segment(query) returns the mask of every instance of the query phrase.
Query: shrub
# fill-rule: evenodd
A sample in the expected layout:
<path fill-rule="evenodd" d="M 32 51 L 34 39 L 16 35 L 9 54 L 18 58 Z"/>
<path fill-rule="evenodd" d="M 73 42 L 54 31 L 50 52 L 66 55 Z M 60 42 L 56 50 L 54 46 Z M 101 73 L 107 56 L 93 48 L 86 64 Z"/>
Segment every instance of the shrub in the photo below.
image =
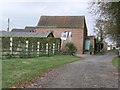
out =
<path fill-rule="evenodd" d="M 21 49 L 19 56 L 21 58 L 27 58 L 27 53 L 25 47 L 22 47 L 22 51 Z"/>
<path fill-rule="evenodd" d="M 76 53 L 77 50 L 73 43 L 69 42 L 70 43 L 66 43 L 65 48 L 66 55 L 67 54 L 72 55 Z"/>
<path fill-rule="evenodd" d="M 34 51 L 32 52 L 28 51 L 28 58 L 32 58 L 37 57 L 36 51 L 35 53 Z"/>
<path fill-rule="evenodd" d="M 66 55 L 66 51 L 64 50 L 60 50 L 58 54 L 59 55 Z"/>
<path fill-rule="evenodd" d="M 8 53 L 4 56 L 6 56 L 6 58 L 10 58 L 14 57 L 14 56 L 13 52 L 12 54 Z"/>

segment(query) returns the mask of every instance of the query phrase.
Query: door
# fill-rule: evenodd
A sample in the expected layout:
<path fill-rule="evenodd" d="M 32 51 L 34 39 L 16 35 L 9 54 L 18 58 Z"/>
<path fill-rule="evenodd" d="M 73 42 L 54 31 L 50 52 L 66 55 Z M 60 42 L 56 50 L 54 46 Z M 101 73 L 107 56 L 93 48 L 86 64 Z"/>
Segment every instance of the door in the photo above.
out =
<path fill-rule="evenodd" d="M 85 50 L 89 50 L 90 48 L 90 41 L 91 40 L 87 39 L 85 41 Z"/>

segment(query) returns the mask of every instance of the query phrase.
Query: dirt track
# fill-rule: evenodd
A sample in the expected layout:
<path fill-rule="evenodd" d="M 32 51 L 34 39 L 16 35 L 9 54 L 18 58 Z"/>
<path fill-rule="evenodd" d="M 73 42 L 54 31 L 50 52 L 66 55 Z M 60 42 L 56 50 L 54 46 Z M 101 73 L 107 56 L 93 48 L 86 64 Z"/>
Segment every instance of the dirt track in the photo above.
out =
<path fill-rule="evenodd" d="M 38 78 L 37 81 L 29 86 L 27 87 L 34 88 L 38 88 L 42 86 L 44 88 L 118 88 L 118 76 L 115 74 L 118 72 L 112 64 L 111 62 L 113 57 L 115 57 L 115 54 L 111 53 L 108 53 L 108 54 L 100 56 L 98 56 L 92 55 L 94 56 L 86 55 L 82 56 L 80 61 L 71 63 L 58 68 L 51 71 L 45 74 L 44 77 Z"/>

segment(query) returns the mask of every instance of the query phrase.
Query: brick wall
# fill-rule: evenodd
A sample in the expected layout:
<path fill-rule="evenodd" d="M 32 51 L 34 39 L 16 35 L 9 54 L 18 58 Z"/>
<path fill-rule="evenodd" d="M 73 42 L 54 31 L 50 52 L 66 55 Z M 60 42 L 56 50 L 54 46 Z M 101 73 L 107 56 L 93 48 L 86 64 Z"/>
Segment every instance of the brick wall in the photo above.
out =
<path fill-rule="evenodd" d="M 95 37 L 94 36 L 90 38 L 90 43 L 94 49 L 95 41 Z"/>
<path fill-rule="evenodd" d="M 108 43 L 104 41 L 104 50 L 107 50 L 108 46 Z"/>
<path fill-rule="evenodd" d="M 95 50 L 95 37 L 93 35 L 90 39 L 90 44 L 91 44 L 93 49 Z M 96 53 L 94 52 L 93 50 L 92 54 Z"/>
<path fill-rule="evenodd" d="M 60 38 L 61 37 L 61 33 L 65 31 L 73 32 L 72 33 L 71 42 L 75 44 L 73 45 L 75 45 L 77 49 L 77 53 L 79 54 L 83 54 L 84 52 L 84 46 L 85 34 L 84 29 L 78 28 L 38 28 L 37 27 L 36 32 L 42 32 L 53 31 L 53 35 L 56 37 Z M 64 49 L 64 48 L 66 41 L 62 41 L 61 45 L 62 43 L 62 47 L 60 48 Z"/>

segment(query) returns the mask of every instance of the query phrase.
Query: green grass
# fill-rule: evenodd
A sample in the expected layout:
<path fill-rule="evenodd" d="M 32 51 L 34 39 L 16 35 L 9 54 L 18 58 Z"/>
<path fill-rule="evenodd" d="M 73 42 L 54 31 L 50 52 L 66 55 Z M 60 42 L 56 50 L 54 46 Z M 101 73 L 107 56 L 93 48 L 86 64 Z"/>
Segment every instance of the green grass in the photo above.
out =
<path fill-rule="evenodd" d="M 79 61 L 81 59 L 73 56 L 65 55 L 60 55 L 60 56 L 44 57 L 33 58 L 25 59 L 14 58 L 12 59 L 6 59 L 2 60 L 2 82 L 3 88 L 7 88 L 15 85 L 16 86 L 18 82 L 19 84 L 20 85 L 26 82 L 26 81 L 29 82 L 33 81 L 35 79 L 39 76 L 40 76 L 44 73 L 54 68 L 61 66 L 61 65 L 75 61 Z"/>
<path fill-rule="evenodd" d="M 119 71 L 120 69 L 120 57 L 115 57 L 114 59 L 113 57 L 112 63 Z"/>

